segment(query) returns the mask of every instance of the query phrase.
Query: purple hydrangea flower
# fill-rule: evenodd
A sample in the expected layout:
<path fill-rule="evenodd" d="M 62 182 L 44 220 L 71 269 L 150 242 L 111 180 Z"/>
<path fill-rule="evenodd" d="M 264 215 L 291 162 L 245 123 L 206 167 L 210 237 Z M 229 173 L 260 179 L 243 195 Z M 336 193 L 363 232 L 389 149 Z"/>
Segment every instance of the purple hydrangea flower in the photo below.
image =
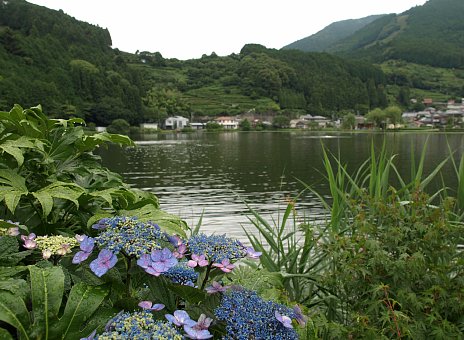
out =
<path fill-rule="evenodd" d="M 207 260 L 205 255 L 200 255 L 192 254 L 192 259 L 188 261 L 187 265 L 192 268 L 196 267 L 198 265 L 199 267 L 203 267 L 208 265 L 208 260 Z"/>
<path fill-rule="evenodd" d="M 144 254 L 137 260 L 137 264 L 141 267 L 148 273 L 155 276 L 158 276 L 176 265 L 177 265 L 178 261 L 167 247 L 162 250 L 153 250 L 150 255 Z"/>
<path fill-rule="evenodd" d="M 184 257 L 187 250 L 187 246 L 184 244 L 180 244 L 173 253 L 176 258 L 180 259 Z"/>
<path fill-rule="evenodd" d="M 82 338 L 79 340 L 94 340 L 96 333 L 96 328 L 88 337 Z"/>
<path fill-rule="evenodd" d="M 24 244 L 23 246 L 27 249 L 35 249 L 37 246 L 37 242 L 35 241 L 36 235 L 37 234 L 32 233 L 27 236 L 23 235 L 22 234 L 21 238 L 24 242 Z"/>
<path fill-rule="evenodd" d="M 223 286 L 217 282 L 215 281 L 213 281 L 212 284 L 212 286 L 206 287 L 206 291 L 208 294 L 212 294 L 221 292 L 225 292 L 231 286 Z"/>
<path fill-rule="evenodd" d="M 298 323 L 302 326 L 304 326 L 305 325 L 307 321 L 307 317 L 304 315 L 303 314 L 301 308 L 297 305 L 296 304 L 293 308 L 293 312 L 295 313 L 295 318 Z"/>
<path fill-rule="evenodd" d="M 275 316 L 276 318 L 284 327 L 289 328 L 293 328 L 292 323 L 292 321 L 288 316 L 282 315 L 277 311 L 275 311 Z"/>
<path fill-rule="evenodd" d="M 196 329 L 193 327 L 184 326 L 184 330 L 187 334 L 186 337 L 192 339 L 209 339 L 213 337 L 213 335 L 207 330 L 200 330 Z"/>
<path fill-rule="evenodd" d="M 172 314 L 174 315 L 168 314 L 165 315 L 166 319 L 173 324 L 180 327 L 185 325 L 189 327 L 193 327 L 196 323 L 195 321 L 191 319 L 187 312 L 183 310 L 177 310 Z"/>
<path fill-rule="evenodd" d="M 246 249 L 247 253 L 247 257 L 251 258 L 252 259 L 258 259 L 262 254 L 262 252 L 258 252 L 256 251 L 251 247 L 247 247 Z"/>
<path fill-rule="evenodd" d="M 150 301 L 142 301 L 137 305 L 143 309 L 153 311 L 158 311 L 162 310 L 165 306 L 164 304 L 154 304 Z"/>
<path fill-rule="evenodd" d="M 229 260 L 230 259 L 225 259 L 220 262 L 222 263 L 214 263 L 211 265 L 218 268 L 221 270 L 226 273 L 230 273 L 235 267 L 235 265 L 231 264 Z"/>
<path fill-rule="evenodd" d="M 115 266 L 117 262 L 117 256 L 107 249 L 102 249 L 99 254 L 97 258 L 90 263 L 90 268 L 94 274 L 100 277 L 105 274 L 108 270 Z"/>
<path fill-rule="evenodd" d="M 85 235 L 80 243 L 80 247 L 81 251 L 77 252 L 73 258 L 72 263 L 76 264 L 80 263 L 84 261 L 89 257 L 93 250 L 95 241 L 94 239 Z"/>

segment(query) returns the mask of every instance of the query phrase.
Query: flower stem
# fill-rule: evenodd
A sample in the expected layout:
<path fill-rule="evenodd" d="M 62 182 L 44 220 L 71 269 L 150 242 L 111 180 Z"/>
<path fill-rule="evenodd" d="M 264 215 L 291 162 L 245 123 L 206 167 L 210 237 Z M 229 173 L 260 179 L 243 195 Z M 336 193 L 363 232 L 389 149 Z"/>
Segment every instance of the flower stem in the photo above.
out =
<path fill-rule="evenodd" d="M 208 264 L 206 271 L 205 277 L 203 281 L 200 289 L 203 290 L 204 290 L 205 287 L 209 277 L 210 272 L 212 268 L 212 262 Z"/>

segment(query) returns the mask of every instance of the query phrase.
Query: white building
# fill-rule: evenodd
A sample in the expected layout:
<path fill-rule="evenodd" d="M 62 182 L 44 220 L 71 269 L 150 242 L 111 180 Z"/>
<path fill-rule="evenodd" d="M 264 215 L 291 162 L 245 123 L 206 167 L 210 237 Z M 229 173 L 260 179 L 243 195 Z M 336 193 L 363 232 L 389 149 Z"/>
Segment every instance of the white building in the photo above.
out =
<path fill-rule="evenodd" d="M 182 129 L 188 126 L 189 123 L 189 119 L 186 118 L 181 116 L 172 116 L 174 117 L 170 117 L 165 120 L 165 129 L 175 130 Z"/>
<path fill-rule="evenodd" d="M 236 118 L 230 117 L 219 117 L 214 120 L 225 129 L 237 129 L 239 126 L 239 124 L 237 120 L 234 119 Z"/>

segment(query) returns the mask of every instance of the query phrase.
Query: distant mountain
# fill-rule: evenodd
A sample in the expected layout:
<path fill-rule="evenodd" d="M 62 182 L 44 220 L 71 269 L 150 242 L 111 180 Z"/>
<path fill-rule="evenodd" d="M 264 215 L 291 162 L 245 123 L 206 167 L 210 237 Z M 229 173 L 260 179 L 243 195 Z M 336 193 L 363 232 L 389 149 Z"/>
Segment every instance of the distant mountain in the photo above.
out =
<path fill-rule="evenodd" d="M 322 52 L 341 41 L 343 39 L 348 37 L 357 31 L 384 15 L 372 15 L 370 16 L 358 19 L 351 19 L 335 22 L 329 25 L 320 31 L 308 37 L 299 40 L 281 48 L 283 49 L 296 49 L 308 52 Z"/>
<path fill-rule="evenodd" d="M 382 17 L 372 22 L 348 37 L 334 44 L 326 50 L 346 57 L 363 58 L 376 62 L 383 62 L 389 60 L 402 60 L 415 63 L 448 68 L 464 68 L 464 0 L 430 0 L 422 6 L 418 6 L 398 15 L 390 15 Z"/>
<path fill-rule="evenodd" d="M 464 68 L 464 0 L 430 0 L 423 5 L 414 7 L 403 13 L 386 15 L 375 18 L 358 29 L 342 37 L 338 33 L 346 22 L 333 23 L 319 33 L 286 46 L 285 48 L 294 48 L 306 51 L 310 49 L 329 52 L 342 56 L 379 63 L 390 60 L 402 60 L 419 64 L 448 68 Z"/>

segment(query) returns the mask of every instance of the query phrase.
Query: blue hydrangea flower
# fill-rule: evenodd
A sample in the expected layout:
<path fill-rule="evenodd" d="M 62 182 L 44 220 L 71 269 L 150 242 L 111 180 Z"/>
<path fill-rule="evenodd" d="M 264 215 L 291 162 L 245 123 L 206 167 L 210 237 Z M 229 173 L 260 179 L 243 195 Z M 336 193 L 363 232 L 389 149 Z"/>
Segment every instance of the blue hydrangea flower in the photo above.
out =
<path fill-rule="evenodd" d="M 225 235 L 212 235 L 208 236 L 204 234 L 198 234 L 191 237 L 187 242 L 189 250 L 192 254 L 203 255 L 212 263 L 213 262 L 219 263 L 227 258 L 230 261 L 237 260 L 245 257 L 247 253 L 246 249 L 238 240 L 226 237 Z"/>
<path fill-rule="evenodd" d="M 177 329 L 177 328 L 166 322 L 155 320 L 152 313 L 145 311 L 129 313 L 127 312 L 118 314 L 116 317 L 111 320 L 106 330 L 103 334 L 97 336 L 96 339 L 100 340 L 127 339 L 155 339 L 178 340 L 182 340 L 182 336 Z"/>
<path fill-rule="evenodd" d="M 266 301 L 260 298 L 256 292 L 243 289 L 231 289 L 222 296 L 221 304 L 216 308 L 215 313 L 216 317 L 226 323 L 226 335 L 223 339 L 237 339 L 241 340 L 254 339 L 299 339 L 295 329 L 286 327 L 276 319 L 276 312 L 292 319 L 296 317 L 292 309 L 280 304 L 270 301 Z"/>
<path fill-rule="evenodd" d="M 100 249 L 105 248 L 110 250 L 116 254 L 123 252 L 128 256 L 139 257 L 144 254 L 148 254 L 153 250 L 160 249 L 170 242 L 169 241 L 166 234 L 162 232 L 158 225 L 151 222 L 144 222 L 138 221 L 136 217 L 129 217 L 117 216 L 112 218 L 105 218 L 100 221 L 92 228 L 102 230 L 99 236 L 95 237 L 95 242 Z"/>
<path fill-rule="evenodd" d="M 162 274 L 162 275 L 170 279 L 172 282 L 183 285 L 194 286 L 194 284 L 197 280 L 199 275 L 194 269 L 187 266 L 185 262 L 182 262 L 173 267 L 169 268 L 170 269 Z"/>
<path fill-rule="evenodd" d="M 90 263 L 90 268 L 94 274 L 100 277 L 105 274 L 108 270 L 114 267 L 117 262 L 117 258 L 115 254 L 113 254 L 110 250 L 106 249 L 102 249 L 99 254 L 97 258 Z"/>

